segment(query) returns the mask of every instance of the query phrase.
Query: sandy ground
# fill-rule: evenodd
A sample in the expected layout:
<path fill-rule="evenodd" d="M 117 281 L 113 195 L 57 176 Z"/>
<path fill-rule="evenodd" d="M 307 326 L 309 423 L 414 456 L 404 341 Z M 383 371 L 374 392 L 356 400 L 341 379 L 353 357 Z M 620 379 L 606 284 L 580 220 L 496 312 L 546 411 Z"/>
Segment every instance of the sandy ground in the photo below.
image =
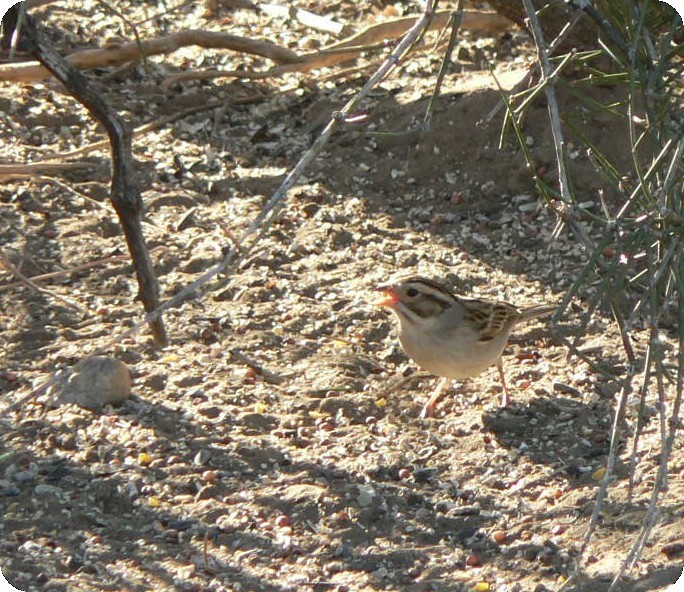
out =
<path fill-rule="evenodd" d="M 553 328 L 537 320 L 517 330 L 503 358 L 514 405 L 499 408 L 501 389 L 495 369 L 450 388 L 430 420 L 417 417 L 437 379 L 418 372 L 399 348 L 391 315 L 373 305 L 373 287 L 399 275 L 419 274 L 440 279 L 460 292 L 527 305 L 559 302 L 587 261 L 587 255 L 566 231 L 553 241 L 556 218 L 538 199 L 514 137 L 498 150 L 502 113 L 482 123 L 500 99 L 485 64 L 495 60 L 497 76 L 509 86 L 522 76 L 533 49 L 525 35 L 514 30 L 491 39 L 463 35 L 428 132 L 412 131 L 424 115 L 444 45 L 434 33 L 363 104 L 368 120 L 341 128 L 292 192 L 284 211 L 240 268 L 165 316 L 172 343 L 158 350 L 145 333 L 124 339 L 104 352 L 126 362 L 133 376 L 133 395 L 123 406 L 92 413 L 72 405 L 47 410 L 40 400 L 3 419 L 0 461 L 0 564 L 7 579 L 21 590 L 354 591 L 556 591 L 571 574 L 590 518 L 607 454 L 617 388 L 564 348 L 558 335 L 575 339 L 583 353 L 617 372 L 627 371 L 620 337 L 609 310 L 597 310 L 583 335 L 576 333 L 593 294 L 591 283 L 579 293 Z M 362 61 L 360 71 L 338 69 L 262 82 L 213 81 L 162 88 L 165 78 L 188 67 L 259 68 L 260 61 L 230 53 L 189 48 L 129 69 L 97 71 L 109 100 L 137 126 L 212 100 L 225 99 L 225 104 L 178 120 L 135 140 L 135 155 L 146 208 L 145 229 L 165 298 L 177 292 L 216 263 L 256 215 L 329 118 L 359 87 L 378 61 Z M 105 345 L 140 318 L 136 286 L 121 231 L 108 196 L 108 152 L 92 152 L 85 170 L 52 177 L 4 181 L 0 187 L 1 250 L 27 276 L 69 269 L 103 257 L 110 261 L 30 287 L 0 269 L 0 390 L 6 403 Z M 615 481 L 572 591 L 605 591 L 641 528 L 659 458 L 659 426 L 656 417 L 645 422 L 631 498 L 628 475 L 636 407 L 619 428 L 623 443 Z M 51 83 L 1 86 L 0 123 L 3 160 L 18 163 L 74 149 L 103 137 L 83 109 Z M 163 6 L 133 6 L 130 13 L 146 36 L 186 28 L 211 28 L 260 35 L 292 48 L 326 45 L 332 38 L 299 25 L 245 10 L 195 3 L 158 18 Z M 620 591 L 665 590 L 684 565 L 684 456 L 680 439 L 670 463 L 671 480 L 654 535 Z M 54 3 L 41 12 L 62 48 L 131 37 L 123 22 L 99 4 Z M 545 103 L 541 99 L 529 109 L 524 131 L 533 156 L 552 183 L 556 172 Z M 354 27 L 398 15 L 401 8 L 368 1 L 360 11 L 344 2 L 318 3 L 317 11 Z M 619 162 L 628 162 L 626 133 L 610 118 L 589 122 L 592 138 Z M 572 172 L 577 192 L 591 198 L 602 184 L 578 144 Z M 564 117 L 580 121 L 587 116 L 571 92 L 561 96 Z M 634 330 L 635 349 L 643 356 L 647 334 Z M 615 88 L 594 89 L 595 100 L 612 100 Z"/>

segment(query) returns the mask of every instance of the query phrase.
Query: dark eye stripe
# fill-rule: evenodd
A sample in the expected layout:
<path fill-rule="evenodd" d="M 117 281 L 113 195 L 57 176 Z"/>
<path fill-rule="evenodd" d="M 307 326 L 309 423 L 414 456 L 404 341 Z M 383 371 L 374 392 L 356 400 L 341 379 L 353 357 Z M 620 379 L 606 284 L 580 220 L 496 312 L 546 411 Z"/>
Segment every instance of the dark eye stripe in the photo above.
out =
<path fill-rule="evenodd" d="M 448 303 L 452 302 L 455 298 L 451 291 L 441 285 L 424 278 L 418 277 L 406 281 L 405 284 L 408 285 L 414 284 L 415 287 L 411 286 L 406 291 L 407 296 L 412 297 L 416 295 L 411 293 L 414 289 L 416 293 L 420 292 L 424 297 L 428 297 Z"/>
<path fill-rule="evenodd" d="M 414 277 L 405 281 L 406 284 L 416 284 L 423 287 L 427 288 L 427 293 L 433 292 L 437 292 L 443 295 L 448 299 L 453 299 L 453 295 L 451 291 L 444 286 L 438 283 L 423 277 Z"/>
<path fill-rule="evenodd" d="M 451 302 L 440 295 L 423 291 L 420 295 L 420 297 L 404 304 L 415 315 L 422 318 L 429 318 L 439 314 L 451 305 Z"/>

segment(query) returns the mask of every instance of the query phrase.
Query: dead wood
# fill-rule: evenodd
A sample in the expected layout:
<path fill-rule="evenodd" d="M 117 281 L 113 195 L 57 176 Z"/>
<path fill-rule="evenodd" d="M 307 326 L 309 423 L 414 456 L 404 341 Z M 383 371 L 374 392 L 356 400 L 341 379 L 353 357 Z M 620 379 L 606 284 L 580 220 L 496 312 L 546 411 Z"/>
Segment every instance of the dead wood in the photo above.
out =
<path fill-rule="evenodd" d="M 303 55 L 296 61 L 276 66 L 264 71 L 205 70 L 185 72 L 167 79 L 164 84 L 169 85 L 186 80 L 196 80 L 223 77 L 232 77 L 250 79 L 262 79 L 275 77 L 294 72 L 307 72 L 314 69 L 332 66 L 358 58 L 362 53 L 384 47 L 383 41 L 395 39 L 406 33 L 416 23 L 417 17 L 405 17 L 369 26 L 347 38 L 313 53 Z M 513 24 L 509 19 L 494 12 L 473 10 L 464 12 L 461 28 L 486 36 L 500 34 L 510 29 Z M 428 29 L 436 29 L 445 27 L 452 13 L 451 11 L 441 11 L 436 13 Z"/>
<path fill-rule="evenodd" d="M 110 47 L 77 51 L 67 56 L 66 60 L 72 67 L 82 70 L 117 65 L 154 55 L 171 53 L 183 47 L 194 45 L 207 48 L 220 49 L 227 49 L 247 54 L 265 57 L 279 64 L 293 63 L 301 59 L 295 52 L 266 40 L 251 39 L 228 33 L 198 30 L 185 30 L 163 37 L 143 40 L 139 43 L 132 42 Z M 51 77 L 50 71 L 36 61 L 4 64 L 0 65 L 0 80 L 11 82 L 35 82 Z"/>
<path fill-rule="evenodd" d="M 14 178 L 32 176 L 43 173 L 54 172 L 87 168 L 93 166 L 92 163 L 84 162 L 62 163 L 64 162 L 33 162 L 35 163 L 17 164 L 0 164 L 0 181 L 4 178 L 10 177 Z"/>
<path fill-rule="evenodd" d="M 76 51 L 66 58 L 71 65 L 81 70 L 118 65 L 147 56 L 170 53 L 182 47 L 192 45 L 217 49 L 227 49 L 268 58 L 279 65 L 262 72 L 228 71 L 215 70 L 185 73 L 167 80 L 168 85 L 182 80 L 224 77 L 238 77 L 256 79 L 275 77 L 291 72 L 307 72 L 316 68 L 328 67 L 357 58 L 360 54 L 368 50 L 368 45 L 400 37 L 416 22 L 416 17 L 406 17 L 369 26 L 356 34 L 314 53 L 299 56 L 296 52 L 265 40 L 250 39 L 227 33 L 197 30 L 181 31 L 165 37 L 144 40 L 140 44 L 133 42 L 114 47 Z M 486 35 L 499 34 L 509 29 L 512 22 L 492 11 L 464 11 L 462 27 L 478 34 Z M 0 65 L 0 80 L 14 82 L 34 82 L 50 77 L 50 72 L 34 61 Z M 436 14 L 429 28 L 440 28 L 446 26 L 451 11 L 441 11 Z M 345 48 L 349 48 L 349 52 L 339 52 Z"/>
<path fill-rule="evenodd" d="M 110 140 L 112 155 L 112 173 L 111 200 L 122 225 L 137 277 L 139 288 L 139 296 L 148 314 L 159 307 L 159 288 L 148 249 L 145 242 L 141 224 L 142 199 L 136 183 L 132 164 L 131 135 L 130 128 L 109 105 L 103 98 L 103 93 L 98 93 L 87 79 L 67 62 L 45 39 L 45 35 L 32 16 L 27 14 L 23 31 L 26 39 L 36 57 L 90 113 L 106 130 Z M 168 341 L 161 316 L 158 315 L 149 322 L 156 343 L 163 345 Z"/>
<path fill-rule="evenodd" d="M 128 255 L 115 255 L 96 259 L 71 268 L 65 269 L 59 271 L 46 273 L 33 276 L 19 276 L 7 263 L 8 257 L 0 250 L 0 257 L 8 270 L 18 276 L 24 278 L 20 281 L 0 285 L 0 292 L 14 288 L 29 282 L 33 285 L 40 281 L 46 281 L 56 279 L 62 279 L 91 268 L 103 265 L 108 265 L 118 262 L 128 262 L 130 258 Z M 156 247 L 153 252 L 164 247 Z"/>

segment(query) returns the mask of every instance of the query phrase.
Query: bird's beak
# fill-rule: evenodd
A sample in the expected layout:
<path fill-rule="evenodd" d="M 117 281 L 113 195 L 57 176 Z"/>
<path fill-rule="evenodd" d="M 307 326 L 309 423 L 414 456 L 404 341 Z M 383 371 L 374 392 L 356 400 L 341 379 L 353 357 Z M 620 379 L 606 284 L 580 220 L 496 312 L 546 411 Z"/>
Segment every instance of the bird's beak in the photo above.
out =
<path fill-rule="evenodd" d="M 398 296 L 394 290 L 391 286 L 380 286 L 375 289 L 375 291 L 380 292 L 382 295 L 378 300 L 373 303 L 377 306 L 386 306 L 390 307 L 395 305 L 399 300 Z"/>

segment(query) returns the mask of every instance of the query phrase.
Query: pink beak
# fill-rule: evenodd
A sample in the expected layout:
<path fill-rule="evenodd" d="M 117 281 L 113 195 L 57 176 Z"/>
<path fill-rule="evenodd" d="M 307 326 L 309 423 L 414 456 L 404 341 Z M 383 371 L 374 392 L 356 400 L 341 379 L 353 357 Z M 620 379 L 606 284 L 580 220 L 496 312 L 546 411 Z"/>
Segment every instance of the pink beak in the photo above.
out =
<path fill-rule="evenodd" d="M 390 287 L 378 287 L 377 291 L 381 292 L 383 296 L 380 300 L 376 301 L 374 304 L 378 306 L 386 306 L 391 307 L 400 301 L 395 291 Z"/>

